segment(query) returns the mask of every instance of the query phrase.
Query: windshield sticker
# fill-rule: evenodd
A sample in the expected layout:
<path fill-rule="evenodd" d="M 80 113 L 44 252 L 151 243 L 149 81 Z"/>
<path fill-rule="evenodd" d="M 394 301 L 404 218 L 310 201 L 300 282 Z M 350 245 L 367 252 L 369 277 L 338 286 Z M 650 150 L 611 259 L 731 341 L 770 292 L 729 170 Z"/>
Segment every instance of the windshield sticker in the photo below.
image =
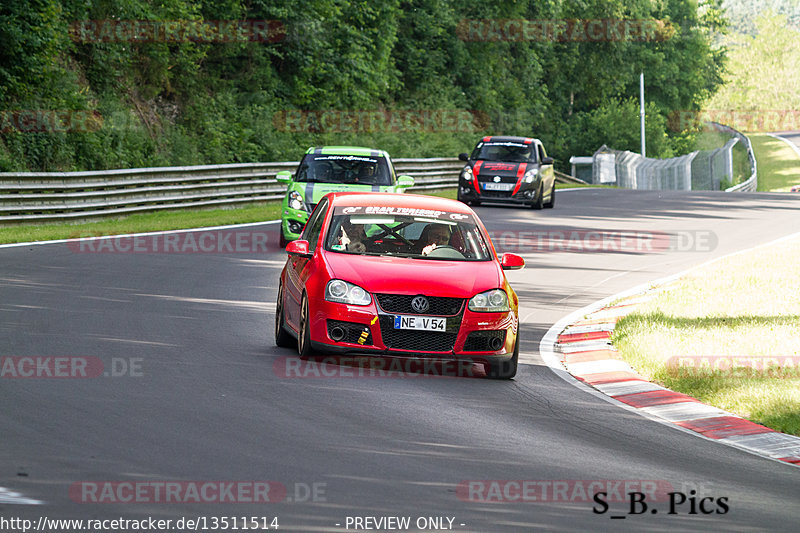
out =
<path fill-rule="evenodd" d="M 376 163 L 379 161 L 373 158 L 367 157 L 348 155 L 319 155 L 314 158 L 314 161 L 338 160 L 353 161 L 359 161 L 372 163 Z"/>
<path fill-rule="evenodd" d="M 334 215 L 363 215 L 373 215 L 420 217 L 438 221 L 443 221 L 450 220 L 459 221 L 470 220 L 472 217 L 468 214 L 457 213 L 435 210 L 404 207 L 388 206 L 348 206 L 344 207 L 336 207 Z"/>

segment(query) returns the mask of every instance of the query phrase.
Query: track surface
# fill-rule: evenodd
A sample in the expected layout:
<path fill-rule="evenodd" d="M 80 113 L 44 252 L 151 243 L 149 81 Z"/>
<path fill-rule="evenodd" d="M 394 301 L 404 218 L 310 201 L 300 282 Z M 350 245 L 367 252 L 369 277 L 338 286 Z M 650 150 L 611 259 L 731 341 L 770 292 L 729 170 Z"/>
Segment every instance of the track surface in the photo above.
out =
<path fill-rule="evenodd" d="M 0 517 L 98 518 L 278 516 L 283 531 L 344 531 L 346 516 L 443 516 L 454 518 L 454 531 L 587 530 L 675 531 L 680 530 L 791 531 L 799 521 L 800 470 L 690 435 L 602 402 L 563 381 L 540 362 L 537 344 L 549 326 L 569 312 L 604 297 L 719 256 L 771 240 L 800 229 L 800 198 L 789 195 L 582 190 L 559 193 L 555 210 L 482 207 L 478 210 L 500 249 L 522 253 L 529 265 L 509 276 L 522 301 L 524 364 L 514 382 L 464 378 L 282 378 L 272 366 L 294 353 L 273 345 L 272 328 L 277 279 L 285 254 L 275 246 L 277 225 L 268 225 L 273 244 L 268 254 L 78 253 L 65 244 L 0 248 L 0 356 L 92 356 L 103 360 L 140 358 L 141 375 L 88 379 L 0 379 L 0 486 L 44 502 L 43 506 L 5 504 L 0 489 Z M 627 502 L 612 503 L 609 513 L 593 514 L 593 501 L 480 503 L 461 500 L 456 486 L 467 480 L 655 480 L 699 497 L 727 498 L 730 510 L 724 514 L 689 514 L 688 504 L 670 516 L 665 502 L 648 502 L 660 511 L 613 520 L 629 510 Z M 287 502 L 263 505 L 237 504 L 76 503 L 69 498 L 69 486 L 80 481 L 172 481 L 176 480 L 273 480 L 294 490 L 317 482 L 326 491 L 313 502 Z M 681 250 L 587 250 L 539 249 L 517 242 L 521 232 L 573 231 L 654 232 L 681 235 Z M 688 244 L 688 235 L 712 236 L 700 246 Z"/>

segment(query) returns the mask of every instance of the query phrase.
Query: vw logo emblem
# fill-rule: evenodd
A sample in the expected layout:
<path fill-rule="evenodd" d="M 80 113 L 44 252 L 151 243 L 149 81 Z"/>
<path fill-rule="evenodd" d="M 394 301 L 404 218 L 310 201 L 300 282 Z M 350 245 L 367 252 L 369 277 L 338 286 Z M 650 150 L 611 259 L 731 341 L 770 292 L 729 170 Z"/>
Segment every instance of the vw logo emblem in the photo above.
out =
<path fill-rule="evenodd" d="M 499 183 L 501 180 L 502 179 L 498 176 L 494 176 L 493 180 L 495 183 Z"/>
<path fill-rule="evenodd" d="M 414 311 L 418 313 L 422 313 L 426 312 L 429 308 L 429 303 L 428 299 L 424 296 L 419 295 L 413 298 L 411 302 L 411 305 Z"/>

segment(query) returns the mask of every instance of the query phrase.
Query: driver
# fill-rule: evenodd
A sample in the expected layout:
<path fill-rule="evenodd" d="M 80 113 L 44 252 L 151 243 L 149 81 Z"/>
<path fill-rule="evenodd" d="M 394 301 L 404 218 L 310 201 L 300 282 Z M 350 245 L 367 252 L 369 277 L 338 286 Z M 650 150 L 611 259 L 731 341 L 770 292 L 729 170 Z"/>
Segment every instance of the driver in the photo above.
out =
<path fill-rule="evenodd" d="M 426 227 L 420 240 L 422 246 L 421 255 L 427 255 L 429 254 L 438 247 L 448 245 L 450 234 L 448 227 L 446 225 L 438 224 L 431 224 Z"/>
<path fill-rule="evenodd" d="M 342 222 L 341 230 L 340 243 L 346 246 L 346 250 L 361 253 L 366 252 L 366 246 L 365 242 L 367 238 L 364 225 L 360 224 L 353 224 L 348 219 Z"/>

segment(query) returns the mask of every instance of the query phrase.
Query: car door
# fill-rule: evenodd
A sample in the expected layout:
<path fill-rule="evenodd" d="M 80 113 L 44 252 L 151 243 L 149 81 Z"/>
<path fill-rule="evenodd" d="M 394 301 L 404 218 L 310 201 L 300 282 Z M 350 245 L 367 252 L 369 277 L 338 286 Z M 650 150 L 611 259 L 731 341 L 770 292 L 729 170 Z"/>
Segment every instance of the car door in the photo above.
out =
<path fill-rule="evenodd" d="M 293 329 L 298 330 L 300 314 L 300 305 L 306 282 L 311 272 L 313 257 L 306 257 L 298 255 L 289 255 L 286 272 L 285 303 L 285 320 Z M 299 239 L 309 241 L 309 252 L 316 253 L 317 247 L 321 245 L 320 238 L 329 205 L 327 198 L 323 198 L 311 215 Z"/>
<path fill-rule="evenodd" d="M 537 154 L 540 166 L 540 173 L 542 177 L 544 194 L 549 195 L 555 179 L 554 168 L 552 164 L 545 165 L 543 162 L 547 156 L 543 144 L 537 143 Z"/>

